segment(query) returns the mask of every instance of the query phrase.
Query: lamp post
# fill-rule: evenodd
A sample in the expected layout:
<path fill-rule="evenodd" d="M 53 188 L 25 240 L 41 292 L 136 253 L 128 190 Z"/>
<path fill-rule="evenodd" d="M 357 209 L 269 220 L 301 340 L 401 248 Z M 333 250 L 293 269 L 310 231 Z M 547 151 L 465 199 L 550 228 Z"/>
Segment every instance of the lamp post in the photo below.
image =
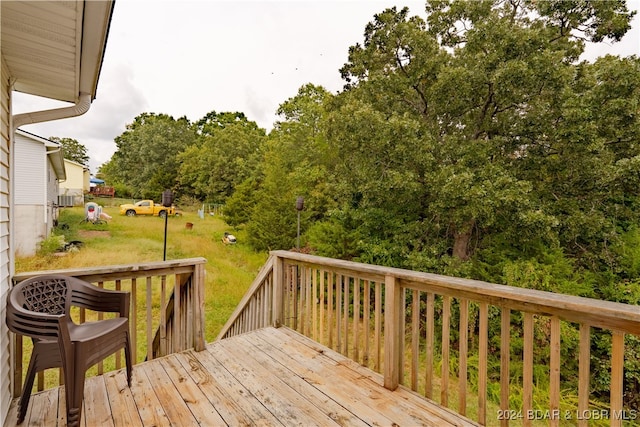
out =
<path fill-rule="evenodd" d="M 297 249 L 299 252 L 300 248 L 300 213 L 304 208 L 304 199 L 302 196 L 298 196 L 296 201 L 297 219 Z"/>

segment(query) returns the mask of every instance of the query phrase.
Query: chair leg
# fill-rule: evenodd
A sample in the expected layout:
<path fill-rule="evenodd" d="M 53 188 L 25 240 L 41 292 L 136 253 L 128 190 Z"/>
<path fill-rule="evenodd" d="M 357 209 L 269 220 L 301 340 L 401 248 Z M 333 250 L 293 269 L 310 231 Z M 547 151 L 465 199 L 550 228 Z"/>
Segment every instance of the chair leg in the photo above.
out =
<path fill-rule="evenodd" d="M 83 363 L 78 363 L 77 356 L 76 357 L 76 364 L 73 377 L 70 383 L 65 386 L 68 387 L 67 414 L 67 425 L 70 427 L 74 427 L 79 426 L 81 418 L 82 407 L 84 394 L 84 389 L 86 370 Z"/>
<path fill-rule="evenodd" d="M 34 383 L 36 371 L 36 364 L 37 352 L 33 351 L 31 355 L 30 362 L 28 368 L 22 393 L 19 403 L 18 419 L 17 423 L 19 424 L 23 422 L 25 418 L 30 398 L 32 388 Z"/>

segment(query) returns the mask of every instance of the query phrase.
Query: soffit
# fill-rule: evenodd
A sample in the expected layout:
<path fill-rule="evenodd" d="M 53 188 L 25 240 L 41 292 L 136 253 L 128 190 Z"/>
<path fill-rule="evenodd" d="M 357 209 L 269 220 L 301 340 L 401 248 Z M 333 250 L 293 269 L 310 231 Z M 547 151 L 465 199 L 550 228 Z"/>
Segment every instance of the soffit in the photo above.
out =
<path fill-rule="evenodd" d="M 90 94 L 94 99 L 113 9 L 114 1 L 23 1 L 1 0 L 1 31 L 2 55 L 9 69 L 10 75 L 14 82 L 13 90 L 68 102 L 77 102 L 81 92 Z"/>

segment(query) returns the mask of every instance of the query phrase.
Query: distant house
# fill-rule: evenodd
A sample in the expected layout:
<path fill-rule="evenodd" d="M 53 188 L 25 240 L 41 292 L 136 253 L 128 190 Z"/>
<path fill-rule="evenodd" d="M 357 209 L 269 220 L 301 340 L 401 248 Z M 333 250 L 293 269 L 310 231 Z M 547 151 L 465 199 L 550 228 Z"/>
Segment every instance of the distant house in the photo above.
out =
<path fill-rule="evenodd" d="M 15 252 L 17 256 L 29 256 L 35 254 L 39 243 L 49 235 L 57 220 L 59 182 L 66 180 L 64 160 L 60 144 L 19 129 L 15 133 L 15 191 L 14 195 L 15 217 Z"/>
<path fill-rule="evenodd" d="M 66 174 L 66 180 L 59 185 L 59 206 L 80 206 L 84 205 L 84 194 L 90 191 L 90 175 L 88 167 L 76 162 L 64 158 L 64 162 Z"/>

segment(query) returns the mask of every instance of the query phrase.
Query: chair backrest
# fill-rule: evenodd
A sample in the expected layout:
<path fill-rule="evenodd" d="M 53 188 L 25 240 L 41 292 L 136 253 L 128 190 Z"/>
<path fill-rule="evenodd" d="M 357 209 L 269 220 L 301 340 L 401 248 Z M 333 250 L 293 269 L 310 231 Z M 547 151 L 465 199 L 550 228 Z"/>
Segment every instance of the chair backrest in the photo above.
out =
<path fill-rule="evenodd" d="M 20 292 L 22 297 L 18 296 L 23 302 L 24 309 L 38 313 L 58 315 L 66 314 L 69 300 L 70 285 L 65 277 L 59 276 L 40 276 L 25 280 L 19 284 L 14 288 L 14 292 Z"/>
<path fill-rule="evenodd" d="M 11 289 L 7 301 L 7 314 L 6 321 L 9 328 L 14 332 L 35 338 L 50 339 L 59 335 L 59 317 L 69 314 L 71 304 L 71 285 L 67 277 L 58 275 L 46 275 L 33 277 L 22 281 Z"/>

